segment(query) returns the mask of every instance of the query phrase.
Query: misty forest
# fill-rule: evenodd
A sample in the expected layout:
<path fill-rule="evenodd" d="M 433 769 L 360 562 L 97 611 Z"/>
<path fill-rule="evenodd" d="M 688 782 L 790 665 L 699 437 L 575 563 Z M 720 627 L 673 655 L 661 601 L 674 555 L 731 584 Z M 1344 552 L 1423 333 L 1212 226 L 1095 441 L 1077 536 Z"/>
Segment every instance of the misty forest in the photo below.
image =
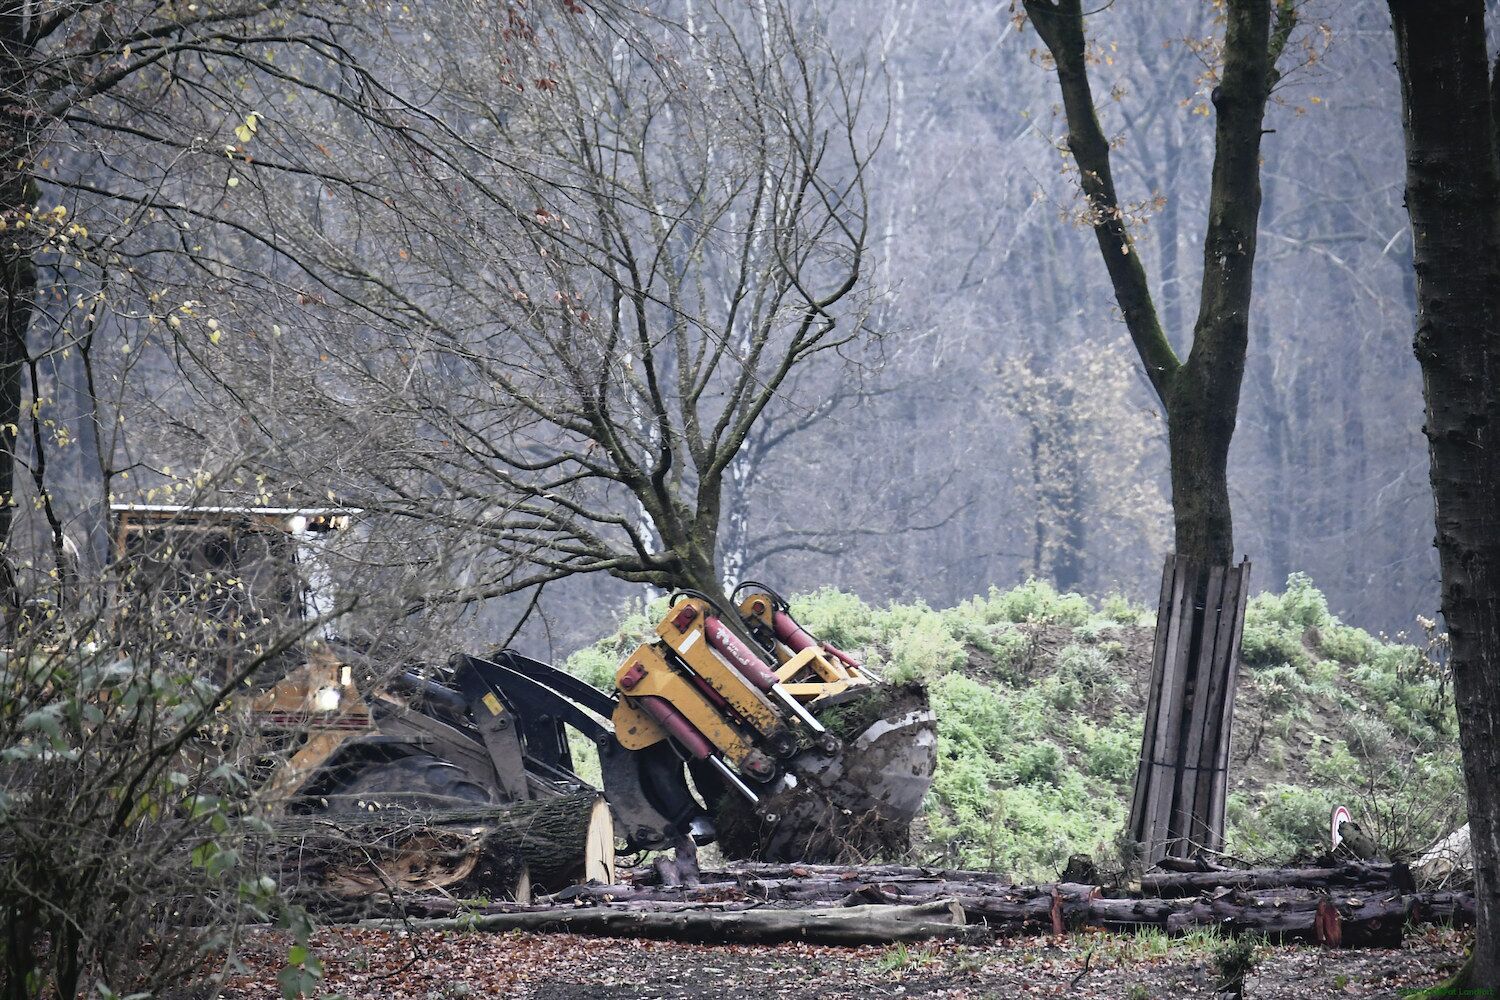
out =
<path fill-rule="evenodd" d="M 1500 462 L 1500 103 L 1500 7 L 1483 0 L 590 0 L 0 0 L 0 997 L 27 998 L 882 996 L 1492 996 L 1500 984 Z"/>

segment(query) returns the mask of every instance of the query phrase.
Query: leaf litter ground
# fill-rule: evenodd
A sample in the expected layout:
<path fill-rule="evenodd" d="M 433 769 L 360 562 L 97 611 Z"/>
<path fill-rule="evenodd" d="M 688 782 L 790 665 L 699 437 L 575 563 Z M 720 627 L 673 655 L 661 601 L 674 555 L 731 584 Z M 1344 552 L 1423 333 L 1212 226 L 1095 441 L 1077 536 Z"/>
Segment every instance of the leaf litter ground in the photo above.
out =
<path fill-rule="evenodd" d="M 1160 998 L 1215 996 L 1211 938 L 1087 933 L 1060 938 L 1017 938 L 982 947 L 935 945 L 918 947 L 710 946 L 552 934 L 394 931 L 331 927 L 315 936 L 314 945 L 326 965 L 325 994 L 341 994 L 351 1000 L 459 1000 L 500 997 L 534 1000 L 664 1000 L 687 997 L 758 998 L 975 998 L 1038 996 Z M 1470 936 L 1435 927 L 1411 933 L 1401 950 L 1326 950 L 1309 946 L 1267 946 L 1246 984 L 1246 998 L 1294 998 L 1397 997 L 1405 990 L 1438 982 L 1460 966 Z M 275 978 L 288 943 L 278 932 L 252 934 L 241 956 L 246 969 L 230 980 L 226 995 L 245 1000 L 281 1000 Z"/>

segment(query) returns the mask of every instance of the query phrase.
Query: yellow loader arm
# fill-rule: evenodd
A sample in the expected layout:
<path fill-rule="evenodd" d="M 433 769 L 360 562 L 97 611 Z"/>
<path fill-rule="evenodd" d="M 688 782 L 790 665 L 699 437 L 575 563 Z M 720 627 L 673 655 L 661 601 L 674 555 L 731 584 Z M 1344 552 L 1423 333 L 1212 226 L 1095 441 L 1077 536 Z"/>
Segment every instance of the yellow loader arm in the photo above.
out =
<path fill-rule="evenodd" d="M 872 678 L 850 657 L 813 639 L 791 617 L 778 597 L 767 591 L 747 596 L 737 609 L 738 627 L 755 641 L 747 644 L 724 620 L 724 612 L 704 595 L 679 591 L 653 637 L 625 659 L 615 676 L 618 704 L 612 716 L 617 737 L 625 748 L 638 751 L 670 739 L 689 759 L 706 763 L 753 804 L 765 788 L 787 782 L 786 760 L 810 749 L 830 757 L 843 748 L 805 706 L 872 683 Z"/>

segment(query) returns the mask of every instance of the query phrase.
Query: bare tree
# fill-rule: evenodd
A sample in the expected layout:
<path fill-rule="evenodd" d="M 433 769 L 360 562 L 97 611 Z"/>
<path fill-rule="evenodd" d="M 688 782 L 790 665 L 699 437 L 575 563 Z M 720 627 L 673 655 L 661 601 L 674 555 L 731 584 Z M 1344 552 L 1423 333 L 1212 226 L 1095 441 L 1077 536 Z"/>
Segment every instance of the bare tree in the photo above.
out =
<path fill-rule="evenodd" d="M 267 351 L 319 360 L 257 391 L 359 436 L 342 478 L 358 503 L 454 531 L 462 569 L 433 600 L 475 600 L 593 571 L 660 587 L 691 587 L 723 600 L 720 544 L 727 490 L 748 437 L 769 411 L 821 413 L 830 390 L 792 376 L 818 358 L 856 357 L 862 349 L 861 285 L 867 253 L 865 157 L 875 138 L 859 124 L 864 78 L 835 60 L 825 41 L 783 6 L 700 3 L 684 6 L 682 19 L 551 10 L 526 23 L 529 43 L 499 75 L 470 41 L 489 14 L 481 7 L 454 7 L 427 27 L 439 41 L 400 67 L 410 89 L 442 94 L 431 116 L 432 154 L 382 206 L 344 220 L 320 251 L 350 274 L 382 274 L 380 305 L 406 327 L 388 338 L 330 311 Z M 235 377 L 263 380 L 268 356 L 258 353 Z M 400 248 L 377 261 L 368 249 Z"/>
<path fill-rule="evenodd" d="M 0 344 L 0 594 L 15 612 L 18 600 L 12 520 L 35 504 L 47 521 L 55 573 L 66 573 L 68 507 L 93 506 L 93 529 L 103 527 L 98 513 L 114 488 L 194 487 L 193 472 L 212 476 L 214 461 L 174 465 L 159 424 L 142 428 L 133 442 L 120 433 L 125 411 L 101 412 L 98 399 L 129 383 L 182 424 L 187 393 L 172 374 L 191 358 L 203 362 L 243 309 L 268 322 L 295 315 L 299 299 L 333 300 L 353 314 L 368 308 L 333 289 L 335 278 L 314 255 L 296 256 L 258 205 L 272 197 L 316 198 L 318 192 L 370 197 L 380 168 L 363 155 L 336 156 L 356 134 L 368 149 L 382 141 L 398 145 L 402 110 L 357 53 L 386 25 L 399 30 L 378 8 L 355 1 L 208 0 L 187 6 L 162 0 L 103 4 L 25 0 L 0 11 L 0 223 L 6 234 L 0 254 L 5 299 Z"/>

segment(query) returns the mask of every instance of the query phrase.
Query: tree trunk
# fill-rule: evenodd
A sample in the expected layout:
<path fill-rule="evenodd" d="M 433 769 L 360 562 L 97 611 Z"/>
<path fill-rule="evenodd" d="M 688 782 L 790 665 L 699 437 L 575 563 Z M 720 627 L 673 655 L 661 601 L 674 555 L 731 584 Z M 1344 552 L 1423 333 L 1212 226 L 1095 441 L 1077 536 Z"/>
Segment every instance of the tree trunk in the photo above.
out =
<path fill-rule="evenodd" d="M 1406 198 L 1412 226 L 1419 306 L 1414 349 L 1422 368 L 1442 586 L 1442 608 L 1448 628 L 1474 859 L 1478 929 L 1468 986 L 1500 987 L 1500 739 L 1500 439 L 1488 440 L 1500 427 L 1500 160 L 1496 153 L 1496 117 L 1486 44 L 1484 0 L 1390 0 L 1401 84 L 1407 157 Z"/>
<path fill-rule="evenodd" d="M 1168 434 L 1176 553 L 1200 565 L 1227 566 L 1233 562 L 1233 527 L 1227 479 L 1227 462 L 1235 410 L 1225 403 L 1191 390 L 1173 394 L 1179 398 L 1168 410 Z"/>
<path fill-rule="evenodd" d="M 15 509 L 14 490 L 27 335 L 37 283 L 29 230 L 17 231 L 15 223 L 35 202 L 35 187 L 27 167 L 31 160 L 33 129 L 21 98 L 26 86 L 24 60 L 28 48 L 25 37 L 29 10 L 13 4 L 0 14 L 0 89 L 7 97 L 0 109 L 0 219 L 6 223 L 6 239 L 0 242 L 0 606 L 13 613 L 19 602 L 10 542 Z"/>

